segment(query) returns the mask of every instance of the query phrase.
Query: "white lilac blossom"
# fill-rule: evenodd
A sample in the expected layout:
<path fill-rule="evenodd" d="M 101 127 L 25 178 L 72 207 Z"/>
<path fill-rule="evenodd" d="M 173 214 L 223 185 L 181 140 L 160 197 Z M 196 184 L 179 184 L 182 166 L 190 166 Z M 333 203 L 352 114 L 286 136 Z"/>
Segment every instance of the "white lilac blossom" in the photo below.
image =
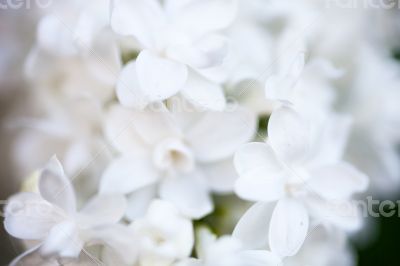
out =
<path fill-rule="evenodd" d="M 196 251 L 198 255 L 199 259 L 189 259 L 183 260 L 174 266 L 277 266 L 281 265 L 281 261 L 277 256 L 266 250 L 246 250 L 239 239 L 229 236 L 223 236 L 218 238 L 206 229 L 202 228 L 197 231 L 198 242 L 196 246 Z"/>
<path fill-rule="evenodd" d="M 69 0 L 67 1 L 59 1 L 49 4 L 40 10 L 45 14 L 39 22 L 37 33 L 37 45 L 40 49 L 52 54 L 60 56 L 72 56 L 80 53 L 80 50 L 90 50 L 97 35 L 109 25 L 109 6 L 110 4 L 108 0 L 91 0 L 85 1 Z"/>
<path fill-rule="evenodd" d="M 141 1 L 116 0 L 113 4 L 111 19 L 111 26 L 116 33 L 127 36 L 133 36 L 138 42 L 141 49 L 137 59 L 127 64 L 121 74 L 117 87 L 117 93 L 121 103 L 129 107 L 143 108 L 152 102 L 164 100 L 179 93 L 194 105 L 206 107 L 210 109 L 223 110 L 225 106 L 225 100 L 222 87 L 208 79 L 201 71 L 220 65 L 227 53 L 227 38 L 217 33 L 228 26 L 234 20 L 236 5 L 234 0 L 202 1 L 197 0 L 176 2 L 172 0 L 162 1 L 157 0 Z"/>
<path fill-rule="evenodd" d="M 354 199 L 369 188 L 373 193 L 398 189 L 400 185 L 399 153 L 396 146 L 400 142 L 399 66 L 390 56 L 392 47 L 383 44 L 371 15 L 379 15 L 381 11 L 359 8 L 343 9 L 337 3 L 314 0 L 88 0 L 56 1 L 40 9 L 35 42 L 25 60 L 26 88 L 24 97 L 18 97 L 17 113 L 9 116 L 8 125 L 15 133 L 12 145 L 12 162 L 18 176 L 25 176 L 44 164 L 56 153 L 64 168 L 54 156 L 41 171 L 37 171 L 24 184 L 22 191 L 11 197 L 5 209 L 5 228 L 10 235 L 29 243 L 26 251 L 16 258 L 10 265 L 88 265 L 97 264 L 131 266 L 352 266 L 355 261 L 348 243 L 349 234 L 362 227 L 362 219 Z M 260 142 L 251 142 L 260 139 L 267 128 L 268 138 Z"/>
<path fill-rule="evenodd" d="M 354 75 L 344 83 L 352 89 L 343 92 L 343 99 L 340 104 L 340 109 L 348 113 L 352 114 L 354 122 L 350 137 L 349 146 L 346 152 L 347 158 L 353 163 L 364 170 L 371 178 L 371 190 L 378 194 L 395 193 L 397 187 L 400 183 L 400 169 L 399 164 L 400 158 L 398 153 L 397 146 L 400 142 L 399 135 L 400 129 L 399 108 L 400 90 L 398 89 L 400 84 L 400 69 L 392 59 L 373 48 L 368 46 L 362 48 L 357 56 Z M 347 98 L 353 99 L 350 101 L 346 101 Z"/>
<path fill-rule="evenodd" d="M 32 49 L 25 63 L 25 72 L 34 89 L 57 95 L 69 98 L 76 100 L 82 98 L 90 98 L 96 101 L 105 102 L 110 100 L 114 95 L 114 88 L 121 65 L 120 52 L 116 42 L 113 37 L 109 32 L 103 32 L 98 34 L 94 37 L 92 45 L 90 49 L 80 49 L 72 55 L 68 56 L 63 56 L 49 52 L 49 51 L 37 45 Z"/>
<path fill-rule="evenodd" d="M 25 192 L 17 194 L 10 198 L 5 210 L 5 218 L 4 225 L 7 232 L 16 238 L 28 240 L 37 240 L 39 244 L 25 254 L 30 254 L 36 250 L 44 257 L 78 258 L 87 245 L 104 244 L 108 245 L 121 255 L 128 264 L 136 260 L 136 250 L 120 250 L 135 246 L 134 242 L 135 238 L 128 228 L 116 223 L 123 217 L 126 204 L 125 198 L 120 195 L 103 195 L 94 197 L 78 212 L 75 194 L 71 182 L 65 174 L 62 167 L 57 158 L 53 157 L 41 172 L 38 184 L 39 193 Z M 23 255 L 13 262 L 16 266 L 19 260 L 23 260 Z"/>
<path fill-rule="evenodd" d="M 290 107 L 282 106 L 274 111 L 270 119 L 268 127 L 268 139 L 266 143 L 253 143 L 247 144 L 238 150 L 235 156 L 235 165 L 240 177 L 235 184 L 235 192 L 244 199 L 261 202 L 255 205 L 243 219 L 242 223 L 247 223 L 246 219 L 253 220 L 254 211 L 264 220 L 264 235 L 269 229 L 269 243 L 272 251 L 281 256 L 291 256 L 297 253 L 305 239 L 309 228 L 310 216 L 314 217 L 313 221 L 325 224 L 330 223 L 343 228 L 353 230 L 359 226 L 359 221 L 357 213 L 341 213 L 344 208 L 337 207 L 344 202 L 351 206 L 351 197 L 354 193 L 366 191 L 368 183 L 368 178 L 353 166 L 341 160 L 341 156 L 344 149 L 345 142 L 328 129 L 327 131 L 313 132 L 311 124 Z M 270 202 L 275 202 L 270 222 L 262 218 L 271 211 Z M 257 235 L 263 234 L 258 230 Z"/>
<path fill-rule="evenodd" d="M 292 256 L 287 257 L 278 255 L 268 250 L 269 244 L 265 240 L 268 236 L 257 234 L 249 234 L 250 232 L 259 230 L 259 227 L 254 227 L 255 223 L 244 223 L 240 220 L 233 233 L 233 237 L 236 241 L 236 243 L 242 243 L 241 247 L 243 250 L 247 250 L 248 254 L 258 254 L 259 255 L 258 259 L 263 258 L 263 265 L 274 266 L 301 266 L 305 265 L 314 266 L 329 266 L 338 265 L 347 266 L 354 265 L 354 261 L 352 253 L 349 249 L 345 234 L 343 232 L 336 230 L 327 230 L 326 228 L 319 226 L 315 227 L 308 233 L 307 238 L 298 253 Z M 262 217 L 256 217 L 258 218 L 266 219 L 271 218 L 267 215 Z M 249 235 L 253 236 L 250 243 Z M 245 260 L 241 265 L 247 265 Z M 263 253 L 263 257 L 259 256 Z M 264 244 L 260 246 L 261 242 Z M 247 243 L 246 245 L 242 244 Z"/>
<path fill-rule="evenodd" d="M 101 125 L 104 114 L 100 103 L 91 99 L 70 99 L 52 95 L 46 90 L 41 93 L 37 92 L 34 104 L 40 106 L 33 109 L 41 115 L 30 114 L 25 117 L 18 117 L 9 123 L 17 133 L 13 141 L 13 163 L 17 173 L 23 177 L 40 167 L 56 152 L 68 176 L 75 177 L 74 185 L 78 191 L 77 196 L 80 201 L 94 194 L 97 190 L 98 183 L 105 166 L 113 157 L 108 149 L 107 144 L 101 132 Z"/>
<path fill-rule="evenodd" d="M 142 266 L 169 266 L 178 260 L 189 257 L 191 253 L 194 243 L 194 235 L 192 221 L 188 218 L 183 216 L 173 204 L 155 199 L 150 205 L 145 216 L 132 222 L 130 226 L 138 237 L 140 247 L 139 256 L 139 264 Z"/>
<path fill-rule="evenodd" d="M 136 202 L 147 202 L 158 195 L 163 199 L 171 201 L 185 214 L 193 218 L 200 218 L 213 211 L 211 192 L 227 193 L 233 190 L 233 185 L 236 175 L 231 161 L 234 152 L 242 144 L 251 140 L 254 135 L 256 128 L 255 116 L 244 108 L 228 109 L 223 112 L 170 111 L 162 103 L 157 110 L 148 109 L 141 111 L 125 108 L 118 105 L 111 107 L 105 122 L 105 132 L 110 142 L 121 154 L 109 166 L 105 171 L 100 186 L 100 192 L 126 194 L 130 198 L 129 205 L 133 204 L 133 209 L 128 208 L 128 216 L 136 217 L 138 211 Z"/>

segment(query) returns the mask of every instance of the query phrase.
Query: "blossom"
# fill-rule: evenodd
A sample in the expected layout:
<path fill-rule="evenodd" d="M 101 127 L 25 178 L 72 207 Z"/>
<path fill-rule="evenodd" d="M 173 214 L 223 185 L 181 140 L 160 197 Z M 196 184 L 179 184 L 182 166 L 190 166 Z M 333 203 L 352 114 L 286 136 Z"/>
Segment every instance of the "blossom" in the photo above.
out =
<path fill-rule="evenodd" d="M 235 155 L 235 166 L 240 176 L 235 185 L 235 191 L 241 198 L 258 202 L 245 216 L 243 220 L 253 221 L 256 215 L 258 225 L 268 228 L 270 248 L 274 253 L 284 257 L 293 255 L 297 253 L 305 239 L 308 231 L 310 214 L 317 223 L 332 224 L 352 231 L 360 225 L 357 213 L 343 213 L 343 208 L 334 205 L 346 203 L 351 206 L 350 198 L 355 193 L 364 191 L 368 184 L 368 178 L 353 166 L 341 160 L 346 140 L 345 125 L 338 130 L 340 123 L 334 124 L 336 128 L 321 129 L 316 131 L 311 129 L 306 120 L 294 110 L 287 106 L 282 106 L 274 111 L 269 121 L 268 130 L 268 139 L 266 143 L 252 143 L 244 145 Z M 270 208 L 268 203 L 277 201 L 277 205 Z M 265 220 L 265 216 L 271 217 L 271 221 Z M 339 131 L 343 135 L 334 135 Z M 256 235 L 263 235 L 259 230 Z M 271 210 L 273 215 L 268 216 Z"/>
<path fill-rule="evenodd" d="M 122 196 L 114 195 L 103 195 L 92 198 L 81 210 L 77 212 L 77 204 L 74 191 L 71 183 L 65 175 L 62 167 L 57 158 L 53 157 L 42 171 L 38 183 L 39 193 L 25 192 L 17 194 L 10 198 L 5 210 L 5 218 L 4 225 L 7 232 L 17 238 L 27 240 L 38 240 L 40 244 L 19 257 L 13 262 L 15 265 L 27 255 L 37 251 L 43 256 L 52 256 L 64 258 L 77 258 L 86 246 L 100 243 L 108 245 L 118 252 L 126 262 L 133 262 L 136 258 L 135 252 L 134 237 L 127 228 L 117 224 L 124 214 L 126 202 Z"/>
<path fill-rule="evenodd" d="M 201 218 L 212 211 L 213 205 L 210 195 L 211 191 L 226 193 L 232 190 L 234 180 L 236 176 L 231 162 L 233 154 L 240 145 L 250 140 L 254 135 L 256 124 L 254 114 L 240 107 L 222 112 L 171 112 L 162 105 L 156 110 L 137 111 L 116 105 L 111 108 L 106 119 L 105 131 L 111 144 L 121 153 L 108 167 L 104 172 L 100 186 L 100 193 L 120 193 L 128 195 L 135 209 L 128 210 L 128 216 L 135 217 L 138 211 L 135 202 L 148 202 L 158 194 L 163 199 L 170 201 L 182 212 L 192 218 Z"/>
<path fill-rule="evenodd" d="M 400 140 L 399 99 L 399 69 L 377 31 L 376 20 L 370 17 L 387 12 L 357 8 L 344 9 L 315 0 L 284 1 L 280 0 L 68 0 L 41 7 L 35 41 L 25 62 L 26 86 L 24 98 L 16 94 L 17 110 L 5 124 L 13 130 L 12 161 L 17 176 L 26 176 L 56 153 L 62 164 L 54 156 L 44 168 L 35 172 L 23 183 L 22 191 L 11 197 L 5 209 L 4 227 L 10 235 L 29 243 L 27 250 L 16 258 L 10 265 L 84 265 L 97 264 L 130 266 L 351 266 L 355 262 L 348 244 L 348 235 L 361 227 L 362 219 L 355 198 L 371 185 L 371 192 L 387 192 L 399 186 L 400 167 L 397 146 Z M 7 51 L 17 51 L 29 41 L 24 38 L 11 39 L 5 45 Z M 13 68 L 9 62 L 19 59 L 0 54 L 0 72 Z M 268 135 L 264 142 L 260 138 L 267 127 Z"/>
<path fill-rule="evenodd" d="M 194 243 L 194 235 L 192 221 L 184 216 L 170 203 L 159 200 L 154 200 L 149 206 L 145 216 L 134 221 L 130 226 L 138 237 L 140 245 L 139 262 L 141 266 L 167 266 L 171 265 L 176 261 L 180 259 L 189 257 L 191 253 Z"/>
<path fill-rule="evenodd" d="M 352 88 L 342 94 L 342 99 L 350 98 L 348 102 L 340 101 L 338 105 L 341 111 L 351 114 L 354 118 L 354 125 L 351 131 L 349 145 L 346 151 L 346 158 L 355 165 L 367 173 L 371 179 L 371 191 L 378 194 L 394 193 L 400 185 L 400 171 L 399 162 L 400 158 L 398 154 L 397 145 L 400 141 L 399 136 L 400 126 L 398 98 L 400 100 L 400 93 L 398 89 L 400 81 L 399 76 L 400 70 L 394 61 L 367 44 L 359 49 L 359 53 L 355 61 L 354 72 L 356 73 L 343 85 Z M 382 88 L 377 91 L 377 87 Z"/>
<path fill-rule="evenodd" d="M 261 229 L 265 231 L 261 226 L 261 220 L 254 219 L 252 224 L 248 222 L 251 220 L 240 220 L 235 229 L 231 237 L 247 245 L 241 245 L 243 249 L 248 250 L 257 249 L 261 252 L 264 250 L 274 264 L 263 264 L 274 266 L 280 265 L 285 266 L 301 266 L 305 265 L 314 266 L 344 265 L 348 266 L 353 265 L 353 258 L 351 252 L 348 248 L 348 245 L 345 233 L 339 230 L 328 230 L 321 226 L 314 227 L 309 233 L 304 243 L 297 254 L 287 257 L 279 255 L 267 250 L 269 245 L 268 242 L 264 242 L 268 235 L 259 234 Z M 258 218 L 269 219 L 268 215 L 263 217 L 256 217 Z M 249 233 L 253 231 L 259 231 L 256 233 Z M 260 246 L 261 241 L 265 246 Z M 250 238 L 251 238 L 253 242 L 249 242 Z M 258 220 L 259 224 L 254 223 Z M 260 204 L 258 207 L 262 208 Z M 268 214 L 272 214 L 272 211 Z"/>
<path fill-rule="evenodd" d="M 45 164 L 49 157 L 56 153 L 63 165 L 67 176 L 76 177 L 74 184 L 77 194 L 78 201 L 85 200 L 96 192 L 100 176 L 112 157 L 101 131 L 101 126 L 104 114 L 101 104 L 96 99 L 66 99 L 57 95 L 53 97 L 46 89 L 34 103 L 39 105 L 33 108 L 32 114 L 15 118 L 8 125 L 17 133 L 13 141 L 12 154 L 16 175 L 23 177 Z"/>
<path fill-rule="evenodd" d="M 67 56 L 52 53 L 38 45 L 34 46 L 31 50 L 25 62 L 25 74 L 38 94 L 42 93 L 51 95 L 43 95 L 43 98 L 54 96 L 69 98 L 74 100 L 81 99 L 93 99 L 97 101 L 104 102 L 111 100 L 114 95 L 114 88 L 121 66 L 120 51 L 115 39 L 109 32 L 102 32 L 93 37 L 92 44 L 89 50 L 80 49 L 74 54 Z"/>
<path fill-rule="evenodd" d="M 199 256 L 199 259 L 184 259 L 175 266 L 263 266 L 278 266 L 281 264 L 281 260 L 269 251 L 265 250 L 245 250 L 239 239 L 231 236 L 224 236 L 217 239 L 215 235 L 211 234 L 208 229 L 202 228 L 198 230 L 198 242 L 196 247 L 196 251 Z"/>
<path fill-rule="evenodd" d="M 101 31 L 103 31 L 109 23 L 108 21 L 109 13 L 109 0 L 89 0 L 84 2 L 73 0 L 72 1 L 58 2 L 52 3 L 45 11 L 45 13 L 39 22 L 37 29 L 37 45 L 40 49 L 55 55 L 65 57 L 73 56 L 80 53 L 81 50 L 91 50 L 93 41 Z"/>
<path fill-rule="evenodd" d="M 114 2 L 111 18 L 111 26 L 115 32 L 125 36 L 133 36 L 140 46 L 140 52 L 136 60 L 127 64 L 121 74 L 117 89 L 118 98 L 122 104 L 130 107 L 143 108 L 153 102 L 164 100 L 179 93 L 194 105 L 203 106 L 215 110 L 222 110 L 226 107 L 222 87 L 208 79 L 203 70 L 216 66 L 222 63 L 227 52 L 227 39 L 217 32 L 227 27 L 233 19 L 235 14 L 235 1 L 228 0 L 208 1 L 189 0 L 178 3 L 174 1 L 160 1 L 156 0 L 144 1 L 134 1 L 120 0 Z M 207 20 L 202 19 L 207 16 Z"/>

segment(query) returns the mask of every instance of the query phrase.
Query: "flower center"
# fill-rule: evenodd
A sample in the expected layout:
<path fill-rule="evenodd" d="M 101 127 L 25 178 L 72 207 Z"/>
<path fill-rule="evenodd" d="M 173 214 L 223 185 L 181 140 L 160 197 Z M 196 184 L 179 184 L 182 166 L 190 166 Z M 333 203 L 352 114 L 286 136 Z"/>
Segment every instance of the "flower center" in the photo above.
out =
<path fill-rule="evenodd" d="M 157 168 L 164 171 L 190 172 L 194 167 L 195 164 L 194 157 L 190 149 L 179 139 L 174 138 L 170 138 L 162 141 L 156 146 L 153 156 L 153 160 Z"/>

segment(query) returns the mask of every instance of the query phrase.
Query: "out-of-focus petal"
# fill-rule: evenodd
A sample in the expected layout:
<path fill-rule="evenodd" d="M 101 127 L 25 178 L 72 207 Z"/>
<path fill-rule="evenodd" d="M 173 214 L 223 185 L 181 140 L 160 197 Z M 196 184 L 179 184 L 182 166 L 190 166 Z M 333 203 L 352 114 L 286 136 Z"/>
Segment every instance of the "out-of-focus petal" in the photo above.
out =
<path fill-rule="evenodd" d="M 203 162 L 214 162 L 220 160 L 226 159 L 232 156 L 239 146 L 251 140 L 255 134 L 256 128 L 256 116 L 251 112 L 243 108 L 238 107 L 233 111 L 228 110 L 223 112 L 207 112 L 200 118 L 191 127 L 186 130 L 186 137 L 197 159 Z"/>
<path fill-rule="evenodd" d="M 136 191 L 135 191 L 128 195 L 128 204 L 126 212 L 126 218 L 132 221 L 138 218 L 143 217 L 147 210 L 152 200 L 156 197 L 157 193 L 157 186 L 153 185 L 152 185 L 145 187 Z"/>
<path fill-rule="evenodd" d="M 84 244 L 82 240 L 79 235 L 77 225 L 70 221 L 65 221 L 53 227 L 48 233 L 49 233 L 39 251 L 45 256 L 57 255 L 62 257 L 66 257 L 77 258 L 82 250 Z"/>
<path fill-rule="evenodd" d="M 199 219 L 212 212 L 213 208 L 213 205 L 209 190 L 206 186 L 203 179 L 195 173 L 189 176 L 184 176 L 173 178 L 167 179 L 162 182 L 160 189 L 160 197 L 163 199 L 173 203 L 183 214 L 194 219 Z"/>
<path fill-rule="evenodd" d="M 138 56 L 136 62 L 137 77 L 138 77 L 140 87 L 147 99 L 151 102 L 163 101 L 174 95 L 182 89 L 188 77 L 188 70 L 185 64 L 165 58 L 159 56 L 148 50 L 143 50 Z"/>
<path fill-rule="evenodd" d="M 120 152 L 125 153 L 133 153 L 139 155 L 143 155 L 147 154 L 147 143 L 137 131 L 134 121 L 134 113 L 131 109 L 124 108 L 118 105 L 113 105 L 115 106 L 111 106 L 109 110 L 105 116 L 104 127 L 104 132 L 107 139 L 110 144 Z"/>
<path fill-rule="evenodd" d="M 320 196 L 327 199 L 339 200 L 340 199 L 346 199 L 350 198 L 353 194 L 362 192 L 366 190 L 368 186 L 369 182 L 368 177 L 357 169 L 351 165 L 343 162 L 334 165 L 330 165 L 322 167 L 317 168 L 311 171 L 312 178 L 307 181 L 307 186 L 314 191 Z"/>
<path fill-rule="evenodd" d="M 335 226 L 344 230 L 348 232 L 353 232 L 359 230 L 363 224 L 362 215 L 367 215 L 364 213 L 362 213 L 358 203 L 350 200 L 324 200 L 317 196 L 309 197 L 306 201 L 307 207 L 310 213 L 310 215 L 317 224 L 321 224 L 327 226 Z"/>
<path fill-rule="evenodd" d="M 7 232 L 14 237 L 22 239 L 31 240 L 41 239 L 45 237 L 53 226 L 65 219 L 61 210 L 53 206 L 43 199 L 38 195 L 34 193 L 19 193 L 9 199 L 8 203 L 5 208 L 5 216 L 4 225 Z"/>
<path fill-rule="evenodd" d="M 193 72 L 189 75 L 188 79 L 181 92 L 182 96 L 190 103 L 196 107 L 200 109 L 212 110 L 219 111 L 223 111 L 226 107 L 226 100 L 221 86 L 208 80 L 202 76 Z"/>
<path fill-rule="evenodd" d="M 281 266 L 283 265 L 281 259 L 277 256 L 271 252 L 264 250 L 247 250 L 249 251 L 244 251 L 239 253 L 238 258 L 238 265 L 255 266 Z M 239 264 L 239 263 L 243 263 L 244 264 Z"/>
<path fill-rule="evenodd" d="M 152 164 L 150 159 L 126 155 L 116 159 L 110 164 L 103 174 L 100 186 L 100 193 L 105 194 L 111 194 L 115 193 L 120 194 L 128 194 L 138 189 L 145 187 L 154 183 L 158 180 L 160 176 L 158 172 Z"/>
<path fill-rule="evenodd" d="M 230 193 L 233 191 L 235 182 L 237 180 L 238 176 L 233 165 L 232 158 L 230 158 L 225 160 L 214 163 L 206 163 L 201 165 L 201 169 L 206 179 L 208 184 L 213 191 L 217 193 Z"/>
<path fill-rule="evenodd" d="M 138 0 L 118 0 L 113 2 L 113 8 L 111 14 L 111 26 L 114 31 L 122 35 L 132 35 L 144 46 L 148 47 L 154 45 L 154 35 L 156 31 L 160 29 L 164 22 L 164 15 L 161 7 L 159 1 L 155 0 L 144 1 Z"/>
<path fill-rule="evenodd" d="M 170 16 L 176 17 L 175 24 L 194 37 L 198 37 L 210 32 L 226 28 L 234 19 L 236 14 L 237 4 L 235 0 L 222 0 L 214 1 L 210 0 L 200 1 L 187 1 L 183 4 L 175 4 L 173 0 L 166 2 L 167 7 L 169 7 Z"/>
<path fill-rule="evenodd" d="M 245 145 L 236 152 L 234 160 L 235 166 L 239 174 L 239 178 L 236 182 L 235 187 L 235 191 L 241 198 L 254 201 L 274 201 L 282 198 L 285 194 L 285 184 L 288 176 L 281 163 L 277 159 L 272 149 L 266 143 L 251 143 Z"/>
<path fill-rule="evenodd" d="M 100 243 L 106 246 L 112 250 L 114 254 L 118 256 L 125 264 L 130 265 L 135 264 L 138 256 L 139 250 L 139 241 L 136 235 L 131 228 L 120 224 L 114 224 L 116 225 L 107 226 L 98 228 L 92 232 L 93 234 L 91 237 L 93 243 Z"/>
<path fill-rule="evenodd" d="M 168 47 L 167 51 L 168 57 L 172 58 L 176 60 L 184 63 L 194 68 L 202 69 L 207 68 L 218 66 L 222 64 L 228 52 L 228 43 L 227 39 L 219 35 L 213 35 L 209 35 L 197 41 L 190 45 L 176 45 Z"/>
<path fill-rule="evenodd" d="M 137 71 L 136 62 L 131 62 L 124 66 L 124 67 L 119 75 L 118 80 L 116 86 L 116 91 L 117 97 L 120 103 L 124 106 L 133 108 L 138 109 L 142 109 L 146 107 L 150 103 L 150 99 L 146 96 L 145 92 L 145 88 L 142 88 L 139 83 L 138 75 Z"/>
<path fill-rule="evenodd" d="M 90 200 L 81 210 L 79 214 L 79 220 L 82 226 L 93 227 L 110 224 L 114 224 L 118 222 L 124 215 L 126 210 L 127 204 L 125 197 L 122 195 L 97 195 Z"/>
<path fill-rule="evenodd" d="M 296 111 L 291 108 L 286 106 L 283 106 L 273 112 L 270 118 L 268 126 L 268 141 L 279 157 L 281 159 L 288 163 L 300 162 L 308 155 L 310 147 L 310 133 L 308 123 Z"/>

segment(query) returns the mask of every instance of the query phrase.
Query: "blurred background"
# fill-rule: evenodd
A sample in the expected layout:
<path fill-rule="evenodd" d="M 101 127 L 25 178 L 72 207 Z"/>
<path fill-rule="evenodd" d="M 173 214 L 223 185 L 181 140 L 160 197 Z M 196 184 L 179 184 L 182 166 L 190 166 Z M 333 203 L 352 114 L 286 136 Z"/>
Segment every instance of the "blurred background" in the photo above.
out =
<path fill-rule="evenodd" d="M 22 113 L 26 110 L 20 107 L 29 104 L 24 101 L 24 92 L 23 63 L 34 40 L 35 28 L 37 21 L 37 16 L 33 10 L 6 10 L 0 8 L 0 126 L 0 200 L 5 200 L 12 194 L 19 190 L 21 177 L 15 175 L 10 151 L 14 132 L 7 127 L 8 113 Z M 400 229 L 400 212 L 391 218 L 371 218 L 367 231 L 358 236 L 354 237 L 353 244 L 360 266 L 385 265 L 390 266 L 399 265 Z M 18 241 L 7 235 L 0 225 L 0 265 L 7 265 L 11 259 L 24 251 Z M 394 47 L 400 47 L 399 33 L 388 36 Z M 399 193 L 380 199 L 384 200 L 388 199 L 396 201 L 400 199 L 400 190 Z M 400 12 L 397 12 L 391 19 L 400 22 Z M 394 49 L 393 54 L 400 61 L 400 50 Z"/>

